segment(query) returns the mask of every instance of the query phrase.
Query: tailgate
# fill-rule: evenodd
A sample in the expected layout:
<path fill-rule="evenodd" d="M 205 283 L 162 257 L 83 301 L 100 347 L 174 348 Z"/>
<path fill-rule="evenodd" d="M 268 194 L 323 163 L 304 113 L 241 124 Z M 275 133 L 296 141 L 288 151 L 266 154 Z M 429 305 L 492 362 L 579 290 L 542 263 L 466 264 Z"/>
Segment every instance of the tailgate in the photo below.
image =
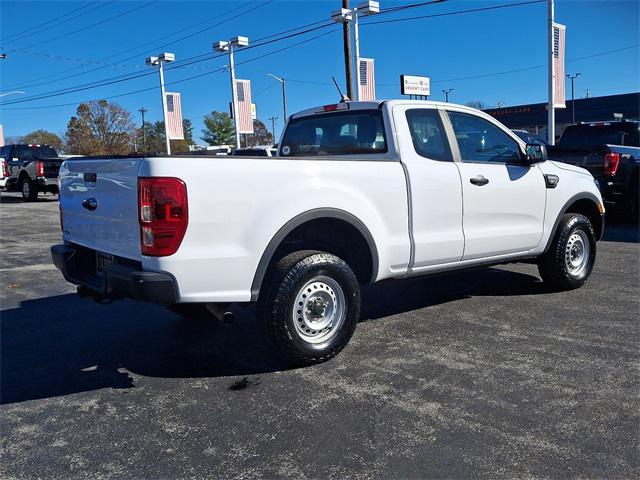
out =
<path fill-rule="evenodd" d="M 62 159 L 44 159 L 40 160 L 43 164 L 44 178 L 54 178 L 54 179 L 58 177 L 59 169 L 63 161 Z"/>
<path fill-rule="evenodd" d="M 596 178 L 600 178 L 603 176 L 604 158 L 602 153 L 583 152 L 569 153 L 560 151 L 555 153 L 552 149 L 548 156 L 552 160 L 580 167 L 587 170 Z"/>
<path fill-rule="evenodd" d="M 60 205 L 64 228 L 64 240 L 93 249 L 111 254 L 133 259 L 141 259 L 137 190 L 138 172 L 141 161 L 140 157 L 119 159 L 82 159 L 65 161 L 60 169 Z"/>

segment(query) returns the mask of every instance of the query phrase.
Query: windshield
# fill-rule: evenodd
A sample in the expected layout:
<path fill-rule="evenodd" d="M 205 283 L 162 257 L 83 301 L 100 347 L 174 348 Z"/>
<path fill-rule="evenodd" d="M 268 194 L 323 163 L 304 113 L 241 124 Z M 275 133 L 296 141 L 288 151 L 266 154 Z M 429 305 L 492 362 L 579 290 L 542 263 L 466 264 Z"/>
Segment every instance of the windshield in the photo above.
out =
<path fill-rule="evenodd" d="M 382 113 L 378 110 L 358 110 L 335 113 L 322 114 L 294 119 L 289 122 L 282 143 L 280 154 L 286 157 L 297 156 L 370 154 L 383 153 L 388 152 L 383 124 Z"/>
<path fill-rule="evenodd" d="M 21 145 L 14 148 L 13 156 L 21 159 L 44 158 L 55 158 L 58 156 L 56 151 L 52 147 L 48 146 L 35 146 Z"/>
<path fill-rule="evenodd" d="M 567 127 L 564 132 L 559 142 L 559 146 L 564 147 L 583 148 L 591 148 L 605 145 L 607 144 L 625 146 L 639 146 L 639 129 L 638 124 L 629 123 L 607 124 L 587 124 Z"/>

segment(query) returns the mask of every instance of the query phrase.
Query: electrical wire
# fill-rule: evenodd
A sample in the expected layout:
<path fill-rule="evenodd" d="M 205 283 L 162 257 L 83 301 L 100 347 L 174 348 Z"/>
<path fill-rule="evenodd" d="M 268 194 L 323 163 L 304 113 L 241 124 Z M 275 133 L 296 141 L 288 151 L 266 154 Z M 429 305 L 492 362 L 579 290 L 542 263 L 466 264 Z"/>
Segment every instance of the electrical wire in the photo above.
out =
<path fill-rule="evenodd" d="M 58 36 L 24 47 L 25 49 L 29 49 L 43 44 L 52 42 L 81 32 L 103 24 L 111 21 L 134 12 L 143 8 L 145 8 L 158 2 L 160 0 L 153 0 L 146 3 L 124 11 L 118 14 L 103 20 L 79 29 L 74 30 Z"/>
<path fill-rule="evenodd" d="M 6 41 L 14 42 L 43 32 L 41 28 L 59 20 L 67 16 L 98 3 L 101 4 L 96 7 L 87 11 L 62 21 L 60 21 L 54 26 L 49 28 L 55 28 L 81 16 L 82 16 L 109 5 L 109 4 L 114 3 L 113 0 L 108 2 L 100 2 L 100 0 L 96 0 L 76 9 L 72 11 L 38 25 L 28 28 L 28 30 L 10 35 L 2 38 L 3 42 Z"/>
<path fill-rule="evenodd" d="M 56 108 L 77 105 L 80 103 L 102 100 L 107 100 L 149 91 L 157 90 L 158 86 L 153 86 L 137 90 L 109 96 L 102 97 L 90 100 L 76 101 L 62 104 L 28 107 L 18 107 L 2 108 L 5 110 L 28 110 L 52 108 Z M 305 44 L 332 33 L 339 32 L 340 28 L 335 29 L 310 38 L 262 55 L 238 62 L 237 65 L 247 64 L 281 52 Z M 178 80 L 164 83 L 166 85 L 174 85 L 196 79 L 210 74 L 228 71 L 228 67 L 220 67 L 215 70 L 191 76 Z M 260 95 L 261 91 L 255 95 Z"/>

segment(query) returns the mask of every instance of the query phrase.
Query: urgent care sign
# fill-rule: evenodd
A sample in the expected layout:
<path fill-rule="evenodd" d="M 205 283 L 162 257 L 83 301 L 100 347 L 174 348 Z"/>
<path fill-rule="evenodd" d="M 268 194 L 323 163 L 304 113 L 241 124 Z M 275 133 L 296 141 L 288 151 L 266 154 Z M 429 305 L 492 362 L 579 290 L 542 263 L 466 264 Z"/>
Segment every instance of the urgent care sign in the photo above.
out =
<path fill-rule="evenodd" d="M 428 77 L 405 75 L 400 75 L 401 95 L 407 95 L 430 96 L 430 78 Z"/>

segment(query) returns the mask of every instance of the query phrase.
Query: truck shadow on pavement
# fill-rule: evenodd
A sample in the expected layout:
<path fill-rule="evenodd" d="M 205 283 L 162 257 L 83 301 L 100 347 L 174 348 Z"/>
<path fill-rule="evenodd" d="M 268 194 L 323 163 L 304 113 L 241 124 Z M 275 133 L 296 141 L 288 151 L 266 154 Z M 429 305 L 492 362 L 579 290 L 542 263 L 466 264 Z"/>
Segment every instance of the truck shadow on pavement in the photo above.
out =
<path fill-rule="evenodd" d="M 71 394 L 105 388 L 134 388 L 135 374 L 149 377 L 190 378 L 251 375 L 291 369 L 271 351 L 256 325 L 254 308 L 237 308 L 235 322 L 231 325 L 223 325 L 215 321 L 202 323 L 181 319 L 162 307 L 124 300 L 110 305 L 99 305 L 71 294 L 67 294 L 25 301 L 17 308 L 2 311 L 0 321 L 0 403 L 4 404 Z M 370 286 L 363 291 L 363 322 L 475 296 L 494 296 L 539 294 L 544 292 L 541 281 L 535 276 L 497 269 L 485 269 L 457 274 L 392 282 Z"/>

